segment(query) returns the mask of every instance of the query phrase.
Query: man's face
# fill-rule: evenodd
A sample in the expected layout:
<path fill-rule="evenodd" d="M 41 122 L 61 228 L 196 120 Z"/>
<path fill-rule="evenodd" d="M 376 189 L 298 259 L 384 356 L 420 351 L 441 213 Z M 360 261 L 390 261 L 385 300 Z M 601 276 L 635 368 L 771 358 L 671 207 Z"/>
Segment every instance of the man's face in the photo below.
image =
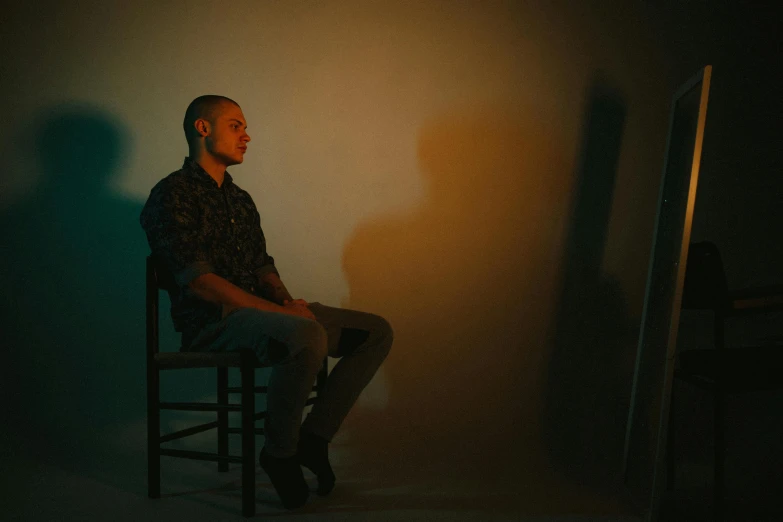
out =
<path fill-rule="evenodd" d="M 242 163 L 250 138 L 246 131 L 247 125 L 240 107 L 229 103 L 223 103 L 215 114 L 214 120 L 210 126 L 210 131 L 205 140 L 206 151 L 220 162 L 228 166 Z"/>

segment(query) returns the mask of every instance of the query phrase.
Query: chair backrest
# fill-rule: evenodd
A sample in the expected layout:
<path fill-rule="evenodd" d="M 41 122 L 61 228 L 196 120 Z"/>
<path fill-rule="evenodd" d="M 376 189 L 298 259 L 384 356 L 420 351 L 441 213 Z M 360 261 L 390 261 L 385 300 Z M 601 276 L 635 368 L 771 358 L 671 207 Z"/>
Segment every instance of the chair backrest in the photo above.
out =
<path fill-rule="evenodd" d="M 712 310 L 717 313 L 722 313 L 730 309 L 730 302 L 724 269 L 721 257 L 716 245 L 710 242 L 690 243 L 687 261 L 682 303 L 682 308 L 689 309 L 705 309 Z"/>
<path fill-rule="evenodd" d="M 152 255 L 146 257 L 146 323 L 147 357 L 154 357 L 159 351 L 159 290 L 165 290 L 170 292 L 178 290 L 173 275 L 161 262 Z"/>
<path fill-rule="evenodd" d="M 147 269 L 152 271 L 155 279 L 155 283 L 160 290 L 173 291 L 177 291 L 177 286 L 173 275 L 158 258 L 151 254 L 147 259 Z"/>
<path fill-rule="evenodd" d="M 151 255 L 146 258 L 146 283 L 145 287 L 146 317 L 146 348 L 148 363 L 148 367 L 150 367 L 149 363 L 159 351 L 159 290 L 158 277 L 156 269 L 156 263 Z"/>

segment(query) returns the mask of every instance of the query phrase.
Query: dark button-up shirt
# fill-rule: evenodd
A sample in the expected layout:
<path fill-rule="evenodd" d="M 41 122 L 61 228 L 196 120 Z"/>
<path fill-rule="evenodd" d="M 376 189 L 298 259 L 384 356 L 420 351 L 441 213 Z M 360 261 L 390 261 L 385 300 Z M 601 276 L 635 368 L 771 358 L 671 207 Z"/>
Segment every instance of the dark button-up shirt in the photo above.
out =
<path fill-rule="evenodd" d="M 235 184 L 227 171 L 221 187 L 194 159 L 186 158 L 182 169 L 172 173 L 155 185 L 142 211 L 140 220 L 153 254 L 174 276 L 177 286 L 170 294 L 172 304 L 171 313 L 176 330 L 183 333 L 183 348 L 206 324 L 219 321 L 222 314 L 221 306 L 198 298 L 187 285 L 201 274 L 212 273 L 224 278 L 249 293 L 262 297 L 260 279 L 270 272 L 277 273 L 273 259 L 266 251 L 265 237 L 260 225 L 260 216 L 250 195 Z"/>

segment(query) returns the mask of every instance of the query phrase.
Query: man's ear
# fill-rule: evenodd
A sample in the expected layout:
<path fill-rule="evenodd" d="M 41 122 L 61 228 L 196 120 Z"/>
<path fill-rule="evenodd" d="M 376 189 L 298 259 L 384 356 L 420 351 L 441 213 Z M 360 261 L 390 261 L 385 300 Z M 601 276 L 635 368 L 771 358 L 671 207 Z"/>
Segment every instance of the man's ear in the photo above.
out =
<path fill-rule="evenodd" d="M 198 119 L 193 123 L 196 129 L 203 138 L 209 135 L 211 130 L 210 125 L 208 121 L 204 119 Z"/>

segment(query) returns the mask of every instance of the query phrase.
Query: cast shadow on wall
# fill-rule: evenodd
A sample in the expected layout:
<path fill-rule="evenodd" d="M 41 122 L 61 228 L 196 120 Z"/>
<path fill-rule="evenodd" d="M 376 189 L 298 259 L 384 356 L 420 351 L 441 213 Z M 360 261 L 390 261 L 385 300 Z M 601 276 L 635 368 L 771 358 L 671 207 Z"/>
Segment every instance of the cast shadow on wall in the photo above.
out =
<path fill-rule="evenodd" d="M 443 115 L 422 130 L 417 149 L 427 189 L 425 203 L 409 216 L 389 217 L 361 226 L 346 246 L 343 262 L 350 289 L 349 307 L 383 314 L 395 328 L 395 345 L 382 369 L 389 397 L 381 408 L 357 407 L 345 423 L 350 442 L 340 474 L 370 477 L 365 493 L 387 490 L 387 494 L 367 496 L 368 509 L 470 509 L 536 514 L 562 513 L 597 512 L 610 504 L 621 457 L 634 344 L 625 299 L 618 283 L 601 269 L 626 110 L 625 99 L 597 74 L 586 95 L 581 148 L 573 176 L 556 130 L 545 118 L 519 114 L 507 107 L 477 107 Z"/>
<path fill-rule="evenodd" d="M 426 189 L 423 203 L 409 215 L 388 216 L 360 226 L 346 245 L 342 262 L 350 289 L 348 307 L 378 313 L 389 320 L 395 331 L 395 345 L 381 369 L 389 396 L 381 407 L 357 405 L 344 426 L 350 442 L 341 464 L 341 475 L 368 478 L 367 494 L 380 490 L 395 492 L 367 497 L 370 509 L 464 509 L 517 511 L 520 504 L 536 502 L 537 490 L 518 486 L 518 481 L 536 482 L 523 459 L 532 441 L 538 397 L 536 391 L 547 306 L 556 265 L 549 259 L 558 242 L 558 218 L 566 159 L 548 119 L 521 112 L 517 107 L 491 105 L 458 107 L 431 120 L 419 133 L 417 152 Z M 537 499 L 543 512 L 556 509 L 544 499 Z"/>
<path fill-rule="evenodd" d="M 635 349 L 634 329 L 629 317 L 626 299 L 617 280 L 602 269 L 602 265 L 626 114 L 625 96 L 597 75 L 589 92 L 585 109 L 583 133 L 575 181 L 575 187 L 563 255 L 563 277 L 550 330 L 550 354 L 544 386 L 543 436 L 553 468 L 575 484 L 608 494 L 618 491 Z"/>
<path fill-rule="evenodd" d="M 24 141 L 34 146 L 32 153 L 40 170 L 34 191 L 6 211 L 2 220 L 4 244 L 1 313 L 11 327 L 4 333 L 5 349 L 11 360 L 3 364 L 10 408 L 7 434 L 18 458 L 35 460 L 81 474 L 142 477 L 141 457 L 144 429 L 144 257 L 148 249 L 138 222 L 140 205 L 114 194 L 112 185 L 122 158 L 128 156 L 129 135 L 120 121 L 100 109 L 86 104 L 65 104 L 51 108 L 26 132 Z"/>

